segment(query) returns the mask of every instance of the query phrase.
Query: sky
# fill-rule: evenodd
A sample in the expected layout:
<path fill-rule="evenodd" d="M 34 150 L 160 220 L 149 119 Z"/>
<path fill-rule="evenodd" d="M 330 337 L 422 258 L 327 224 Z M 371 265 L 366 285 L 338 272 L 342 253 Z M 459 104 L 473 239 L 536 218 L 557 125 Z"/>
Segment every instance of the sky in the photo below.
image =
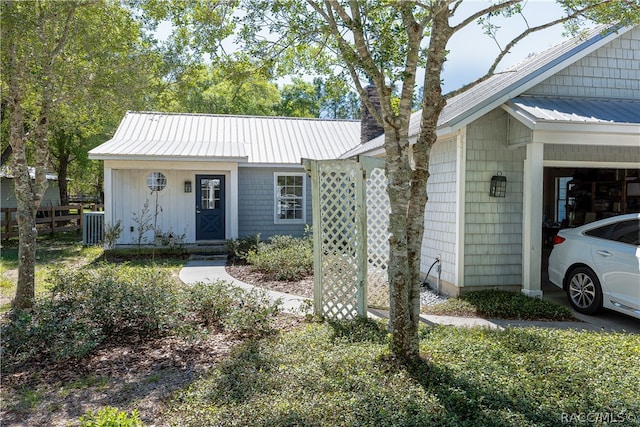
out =
<path fill-rule="evenodd" d="M 444 71 L 444 93 L 454 90 L 466 84 L 483 75 L 491 65 L 499 52 L 497 45 L 491 38 L 484 34 L 478 26 L 473 24 L 453 36 L 449 44 L 450 51 Z M 529 55 L 543 51 L 569 38 L 563 36 L 563 27 L 559 25 L 533 34 L 523 40 L 515 46 L 511 53 L 506 56 L 501 63 L 498 70 L 507 68 L 526 59 Z M 524 7 L 524 12 L 530 27 L 540 25 L 561 16 L 561 8 L 552 0 L 529 0 Z M 498 38 L 505 44 L 527 27 L 521 16 L 514 17 L 494 22 L 501 27 L 498 33 Z M 461 7 L 462 16 L 468 16 L 471 12 L 487 6 L 490 2 L 482 1 L 471 1 L 463 3 Z"/>
<path fill-rule="evenodd" d="M 485 74 L 499 52 L 496 42 L 483 33 L 479 26 L 473 23 L 460 32 L 454 35 L 449 44 L 449 54 L 443 75 L 443 87 L 444 93 L 457 89 L 464 85 Z M 564 28 L 560 25 L 534 33 L 517 44 L 501 63 L 497 71 L 507 68 L 526 59 L 529 55 L 543 51 L 567 39 L 563 34 Z M 562 11 L 554 0 L 530 0 L 525 2 L 523 10 L 529 26 L 540 25 L 561 16 Z M 501 27 L 498 33 L 498 38 L 503 44 L 508 42 L 526 28 L 526 23 L 521 17 L 515 16 L 492 21 Z M 489 5 L 490 1 L 478 0 L 466 0 L 459 9 L 460 16 L 467 16 L 474 11 L 483 9 Z M 171 28 L 169 24 L 160 25 L 156 36 L 161 40 L 166 38 Z M 232 45 L 225 43 L 226 49 L 233 49 Z"/>

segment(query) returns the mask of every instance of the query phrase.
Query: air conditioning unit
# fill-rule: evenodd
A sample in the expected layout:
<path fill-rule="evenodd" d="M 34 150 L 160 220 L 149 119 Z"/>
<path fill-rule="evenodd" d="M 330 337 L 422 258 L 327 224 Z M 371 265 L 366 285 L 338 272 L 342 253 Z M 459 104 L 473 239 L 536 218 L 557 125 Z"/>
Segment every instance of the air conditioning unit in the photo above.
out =
<path fill-rule="evenodd" d="M 87 212 L 83 214 L 83 245 L 99 245 L 102 243 L 104 235 L 104 212 Z"/>

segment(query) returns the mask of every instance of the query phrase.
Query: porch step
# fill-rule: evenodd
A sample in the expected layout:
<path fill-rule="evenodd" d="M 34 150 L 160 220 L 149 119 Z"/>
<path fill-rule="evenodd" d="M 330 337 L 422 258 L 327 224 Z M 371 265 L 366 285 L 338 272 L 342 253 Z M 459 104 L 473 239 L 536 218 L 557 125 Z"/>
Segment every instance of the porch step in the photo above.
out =
<path fill-rule="evenodd" d="M 189 253 L 198 254 L 213 254 L 218 255 L 222 254 L 227 255 L 227 249 L 226 242 L 210 242 L 212 243 L 201 244 L 197 244 L 189 245 L 185 246 L 185 250 Z"/>
<path fill-rule="evenodd" d="M 218 261 L 226 261 L 227 259 L 227 254 L 225 253 L 209 253 L 199 252 L 197 253 L 191 253 L 189 257 L 189 260 L 197 260 Z"/>

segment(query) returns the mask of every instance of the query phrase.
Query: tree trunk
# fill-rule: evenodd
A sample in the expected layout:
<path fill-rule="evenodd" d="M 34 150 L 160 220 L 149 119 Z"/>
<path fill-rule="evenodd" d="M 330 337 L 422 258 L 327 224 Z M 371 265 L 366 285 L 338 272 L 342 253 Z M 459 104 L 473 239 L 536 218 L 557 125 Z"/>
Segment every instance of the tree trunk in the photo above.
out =
<path fill-rule="evenodd" d="M 31 179 L 26 158 L 26 141 L 23 133 L 24 119 L 18 87 L 11 87 L 12 93 L 10 109 L 11 130 L 10 137 L 10 143 L 13 151 L 12 156 L 12 162 L 15 185 L 15 192 L 17 203 L 17 217 L 19 236 L 19 248 L 18 252 L 19 266 L 18 280 L 13 307 L 19 309 L 27 309 L 32 307 L 35 295 L 34 281 L 35 273 L 35 253 L 37 232 L 35 220 L 36 213 L 40 203 L 41 198 L 34 194 L 35 183 Z"/>
<path fill-rule="evenodd" d="M 418 331 L 420 311 L 420 275 L 421 249 L 424 232 L 424 217 L 428 198 L 426 188 L 429 175 L 429 164 L 431 148 L 437 139 L 436 129 L 439 116 L 446 103 L 441 92 L 441 74 L 445 59 L 446 45 L 452 34 L 451 29 L 448 24 L 448 13 L 444 3 L 436 2 L 432 11 L 433 17 L 430 42 L 427 54 L 427 68 L 425 73 L 423 107 L 420 132 L 416 144 L 410 148 L 408 142 L 408 135 L 397 130 L 408 129 L 408 125 L 395 128 L 385 125 L 386 170 L 388 181 L 388 190 L 391 208 L 389 226 L 391 235 L 389 261 L 390 305 L 390 326 L 392 334 L 391 350 L 395 354 L 409 360 L 419 358 L 419 342 Z M 409 162 L 413 153 L 413 165 Z M 402 97 L 406 101 L 413 97 Z"/>
<path fill-rule="evenodd" d="M 60 204 L 63 206 L 69 205 L 69 199 L 67 179 L 68 173 L 69 159 L 70 157 L 68 153 L 62 153 L 58 158 L 58 168 L 57 172 L 58 178 L 58 184 L 60 200 Z"/>

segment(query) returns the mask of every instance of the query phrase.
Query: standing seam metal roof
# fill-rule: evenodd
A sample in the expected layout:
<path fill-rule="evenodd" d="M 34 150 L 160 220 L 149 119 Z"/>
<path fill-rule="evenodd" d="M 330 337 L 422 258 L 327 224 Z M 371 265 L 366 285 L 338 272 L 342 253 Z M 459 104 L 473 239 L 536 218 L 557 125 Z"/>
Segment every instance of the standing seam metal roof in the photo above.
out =
<path fill-rule="evenodd" d="M 525 113 L 535 121 L 562 122 L 569 122 L 635 124 L 640 124 L 640 100 L 609 100 L 539 97 L 528 96 L 523 96 L 512 99 L 508 104 Z"/>
<path fill-rule="evenodd" d="M 342 153 L 360 144 L 360 121 L 355 121 L 246 116 L 240 116 L 146 112 L 127 112 L 112 139 L 89 151 L 91 159 L 127 159 L 133 157 L 155 159 L 169 158 L 200 159 L 246 159 L 248 163 L 271 164 L 299 164 L 302 157 L 314 159 L 335 159 Z"/>
<path fill-rule="evenodd" d="M 589 31 L 584 37 L 575 37 L 537 54 L 533 55 L 521 62 L 493 76 L 471 88 L 449 99 L 438 120 L 438 129 L 450 128 L 454 130 L 464 125 L 469 118 L 484 108 L 490 107 L 494 108 L 505 102 L 505 96 L 517 96 L 529 88 L 537 78 L 557 66 L 567 61 L 575 62 L 590 52 L 590 48 L 602 41 L 608 41 L 616 36 L 614 32 L 604 33 L 608 26 L 599 26 Z M 380 148 L 385 144 L 383 135 L 342 154 L 341 158 L 346 158 L 371 151 Z M 421 110 L 411 114 L 409 132 L 409 136 L 414 137 L 418 135 L 420 127 Z M 617 29 L 618 35 L 630 31 L 632 27 Z"/>

